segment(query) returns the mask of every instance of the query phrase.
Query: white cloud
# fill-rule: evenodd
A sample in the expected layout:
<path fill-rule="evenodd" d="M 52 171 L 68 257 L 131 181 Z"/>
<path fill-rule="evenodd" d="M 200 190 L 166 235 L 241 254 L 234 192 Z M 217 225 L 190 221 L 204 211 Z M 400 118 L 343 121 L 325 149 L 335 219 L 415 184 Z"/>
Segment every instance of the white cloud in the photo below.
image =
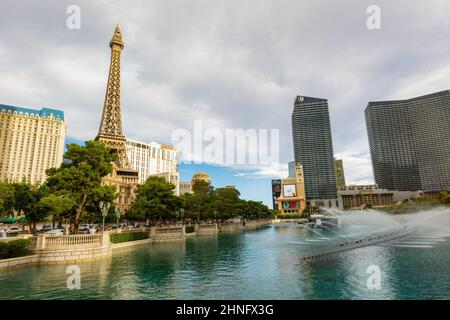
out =
<path fill-rule="evenodd" d="M 285 164 L 293 158 L 290 124 L 293 100 L 297 93 L 329 99 L 335 154 L 343 158 L 348 182 L 371 181 L 371 169 L 363 111 L 368 101 L 405 98 L 448 88 L 450 65 L 448 34 L 450 23 L 447 16 L 450 6 L 449 1 L 378 1 L 382 16 L 382 30 L 370 32 L 366 27 L 366 8 L 372 2 L 363 0 L 329 1 L 217 1 L 198 0 L 186 1 L 78 1 L 82 13 L 81 30 L 67 30 L 65 9 L 73 1 L 21 1 L 3 0 L 0 5 L 1 18 L 0 49 L 0 103 L 39 108 L 45 106 L 63 109 L 69 122 L 68 135 L 79 139 L 90 139 L 96 135 L 105 93 L 109 61 L 108 43 L 116 23 L 120 23 L 125 43 L 122 62 L 122 98 L 124 129 L 131 139 L 169 141 L 172 130 L 191 127 L 195 120 L 202 119 L 206 125 L 220 129 L 231 128 L 280 129 L 280 162 Z M 257 177 L 274 175 L 273 171 L 256 167 L 237 173 Z"/>

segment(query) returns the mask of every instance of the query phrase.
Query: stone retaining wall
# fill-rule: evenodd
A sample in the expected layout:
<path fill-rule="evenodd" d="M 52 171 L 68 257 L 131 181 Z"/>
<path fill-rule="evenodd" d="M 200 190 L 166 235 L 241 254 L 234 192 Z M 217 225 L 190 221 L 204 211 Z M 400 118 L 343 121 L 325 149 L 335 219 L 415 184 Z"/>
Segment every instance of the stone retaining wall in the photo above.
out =
<path fill-rule="evenodd" d="M 220 232 L 233 232 L 239 230 L 250 229 L 254 229 L 259 228 L 272 223 L 272 220 L 253 220 L 251 221 L 246 221 L 244 226 L 243 222 L 236 223 L 236 222 L 229 223 L 231 222 L 223 223 L 219 224 L 218 228 Z"/>
<path fill-rule="evenodd" d="M 197 236 L 197 233 L 195 232 L 191 232 L 189 233 L 185 233 L 185 237 L 188 238 L 189 237 L 193 237 Z"/>
<path fill-rule="evenodd" d="M 112 247 L 110 241 L 110 236 L 109 232 L 103 232 L 99 234 L 89 235 L 52 236 L 47 236 L 44 234 L 37 235 L 36 247 L 32 251 L 33 253 L 38 255 L 38 262 L 43 264 L 62 263 L 77 263 L 98 260 L 112 255 Z"/>
<path fill-rule="evenodd" d="M 112 255 L 112 246 L 108 245 L 109 246 L 101 246 L 89 248 L 67 249 L 41 250 L 34 250 L 34 253 L 39 256 L 38 262 L 42 264 L 52 264 L 65 263 L 70 264 L 93 261 L 105 258 Z"/>
<path fill-rule="evenodd" d="M 234 223 L 226 223 L 222 224 L 219 224 L 219 231 L 222 232 L 235 232 L 236 230 L 236 224 Z"/>
<path fill-rule="evenodd" d="M 30 250 L 33 255 L 9 259 L 4 259 L 0 260 L 0 269 L 12 267 L 19 265 L 32 264 L 65 264 L 87 262 L 102 259 L 111 256 L 112 252 L 112 245 L 111 247 L 109 232 L 92 235 L 49 236 L 44 234 L 40 234 L 36 237 L 32 237 L 32 244 Z"/>
<path fill-rule="evenodd" d="M 117 249 L 126 248 L 142 244 L 148 244 L 153 242 L 153 240 L 151 239 L 141 239 L 143 240 L 139 240 L 124 242 L 111 245 L 113 250 Z"/>
<path fill-rule="evenodd" d="M 203 235 L 214 234 L 218 233 L 218 228 L 217 224 L 195 224 L 195 229 L 194 229 L 198 236 L 199 235 Z"/>
<path fill-rule="evenodd" d="M 185 235 L 185 231 L 184 226 L 180 227 L 152 227 L 150 231 L 150 239 L 155 242 L 177 241 L 180 241 L 185 240 L 186 236 Z"/>
<path fill-rule="evenodd" d="M 38 255 L 30 255 L 28 256 L 20 257 L 0 260 L 0 270 L 3 269 L 9 268 L 22 265 L 27 265 L 36 264 L 38 261 Z"/>

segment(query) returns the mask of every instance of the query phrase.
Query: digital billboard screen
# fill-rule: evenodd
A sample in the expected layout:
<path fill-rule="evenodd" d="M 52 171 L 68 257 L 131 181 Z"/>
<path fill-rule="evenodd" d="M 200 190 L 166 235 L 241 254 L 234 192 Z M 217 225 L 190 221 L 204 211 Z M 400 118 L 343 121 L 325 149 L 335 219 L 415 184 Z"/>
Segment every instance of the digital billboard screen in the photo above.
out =
<path fill-rule="evenodd" d="M 288 185 L 284 185 L 283 188 L 284 197 L 296 197 L 297 194 L 296 189 L 296 185 L 294 184 L 286 184 Z"/>
<path fill-rule="evenodd" d="M 280 197 L 281 193 L 281 180 L 279 179 L 274 179 L 276 180 L 272 180 L 272 193 L 273 205 L 273 209 L 277 211 L 278 207 L 275 201 L 276 199 Z"/>

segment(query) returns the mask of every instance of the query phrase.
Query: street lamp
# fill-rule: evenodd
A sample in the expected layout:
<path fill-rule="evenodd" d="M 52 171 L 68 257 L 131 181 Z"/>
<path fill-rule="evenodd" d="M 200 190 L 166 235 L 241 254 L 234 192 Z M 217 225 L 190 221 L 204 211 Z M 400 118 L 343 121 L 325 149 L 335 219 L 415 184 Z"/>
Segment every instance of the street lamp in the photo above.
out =
<path fill-rule="evenodd" d="M 120 209 L 116 207 L 115 210 L 115 215 L 117 220 L 116 229 L 119 229 L 119 220 L 121 216 L 121 214 Z"/>
<path fill-rule="evenodd" d="M 99 205 L 101 212 L 103 220 L 103 222 L 102 226 L 104 227 L 102 229 L 104 232 L 105 228 L 105 218 L 107 215 L 111 204 L 108 202 L 106 202 L 100 201 Z"/>

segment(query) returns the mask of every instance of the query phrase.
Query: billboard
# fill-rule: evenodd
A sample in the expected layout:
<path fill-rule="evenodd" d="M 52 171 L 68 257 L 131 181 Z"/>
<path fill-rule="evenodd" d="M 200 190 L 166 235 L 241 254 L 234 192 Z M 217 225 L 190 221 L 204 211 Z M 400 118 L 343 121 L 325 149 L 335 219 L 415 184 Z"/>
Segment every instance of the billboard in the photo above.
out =
<path fill-rule="evenodd" d="M 282 204 L 282 208 L 285 209 L 299 209 L 300 207 L 300 201 L 283 201 Z"/>
<path fill-rule="evenodd" d="M 275 179 L 273 180 L 272 181 L 272 190 L 273 208 L 274 210 L 278 210 L 279 209 L 275 201 L 281 194 L 281 180 L 279 179 Z"/>
<path fill-rule="evenodd" d="M 287 184 L 283 186 L 283 191 L 284 197 L 296 197 L 297 193 L 296 190 L 296 185 L 294 184 Z"/>

